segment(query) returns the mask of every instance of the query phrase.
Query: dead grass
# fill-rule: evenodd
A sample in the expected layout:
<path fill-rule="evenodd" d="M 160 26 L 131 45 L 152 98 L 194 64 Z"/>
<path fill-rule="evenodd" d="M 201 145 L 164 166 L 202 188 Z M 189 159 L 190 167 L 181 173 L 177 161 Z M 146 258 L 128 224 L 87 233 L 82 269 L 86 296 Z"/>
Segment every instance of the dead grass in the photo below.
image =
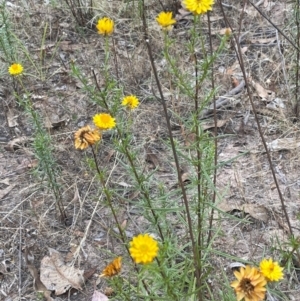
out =
<path fill-rule="evenodd" d="M 93 29 L 78 28 L 65 7 L 47 5 L 39 1 L 30 1 L 30 7 L 24 7 L 23 1 L 15 1 L 17 6 L 9 7 L 16 34 L 39 65 L 46 79 L 42 82 L 28 77 L 26 84 L 31 93 L 35 108 L 39 110 L 52 136 L 55 147 L 55 153 L 62 172 L 61 183 L 66 213 L 70 220 L 70 227 L 63 226 L 57 219 L 54 200 L 43 183 L 32 174 L 29 162 L 35 158 L 30 145 L 22 145 L 12 152 L 4 149 L 5 145 L 15 137 L 31 136 L 32 127 L 13 98 L 13 83 L 4 75 L 1 85 L 0 140 L 2 145 L 0 159 L 1 190 L 0 237 L 1 280 L 0 293 L 2 300 L 38 300 L 37 293 L 33 290 L 31 277 L 25 265 L 22 254 L 26 245 L 32 251 L 36 268 L 48 251 L 48 247 L 56 249 L 67 257 L 79 246 L 76 265 L 87 271 L 95 267 L 98 274 L 111 259 L 110 253 L 119 254 L 118 241 L 113 234 L 116 229 L 110 213 L 95 196 L 99 194 L 99 187 L 87 167 L 84 154 L 73 149 L 73 133 L 79 127 L 89 122 L 96 109 L 75 79 L 70 76 L 70 60 L 76 61 L 88 79 L 92 81 L 91 67 L 95 69 L 99 82 L 103 84 L 100 67 L 104 58 L 102 42 Z M 219 111 L 218 118 L 227 121 L 219 130 L 219 136 L 225 135 L 219 142 L 219 161 L 228 161 L 248 149 L 249 153 L 223 166 L 218 172 L 218 190 L 222 197 L 222 204 L 230 207 L 229 213 L 233 213 L 234 207 L 246 204 L 263 206 L 268 213 L 268 220 L 259 220 L 248 214 L 251 223 L 244 224 L 216 214 L 215 226 L 223 228 L 223 236 L 215 240 L 214 247 L 218 252 L 213 256 L 217 270 L 225 268 L 230 280 L 232 272 L 228 267 L 231 260 L 219 253 L 232 255 L 247 261 L 256 261 L 265 256 L 279 257 L 288 235 L 279 200 L 245 91 L 234 97 L 234 104 Z M 142 27 L 136 7 L 132 2 L 112 1 L 96 9 L 96 15 L 109 15 L 116 20 L 115 48 L 114 53 L 117 63 L 111 55 L 111 71 L 126 88 L 125 92 L 138 95 L 143 102 L 134 114 L 133 141 L 139 163 L 146 172 L 159 168 L 151 184 L 153 194 L 157 189 L 157 182 L 171 190 L 176 181 L 167 147 L 162 143 L 167 135 L 161 107 L 153 97 L 153 78 L 143 39 Z M 253 80 L 282 100 L 283 108 L 267 108 L 275 100 L 262 100 L 253 87 L 259 118 L 268 142 L 281 138 L 299 139 L 299 124 L 293 122 L 290 75 L 292 71 L 291 57 L 292 49 L 280 34 L 248 5 L 241 32 L 241 44 L 244 48 L 246 71 Z M 118 207 L 118 219 L 125 224 L 129 237 L 147 228 L 146 220 L 138 214 L 138 193 L 131 184 L 125 168 L 121 165 L 111 145 L 111 137 L 107 136 L 98 154 L 100 161 L 107 170 L 111 170 L 110 182 L 123 198 L 114 200 Z M 191 108 L 189 99 L 179 98 L 179 88 L 171 81 L 161 54 L 162 49 L 161 34 L 153 20 L 161 8 L 149 1 L 148 12 L 150 35 L 163 88 L 172 117 L 173 128 L 178 140 L 185 141 L 184 130 L 175 115 L 189 116 Z M 291 150 L 280 149 L 271 153 L 273 162 L 295 234 L 299 236 L 299 206 L 298 201 L 300 192 L 298 147 Z M 227 51 L 222 54 L 214 65 L 215 79 L 220 97 L 231 90 L 231 77 L 241 81 L 241 74 L 232 45 L 228 44 Z M 171 35 L 177 42 L 171 47 L 181 72 L 192 75 L 191 58 L 185 56 L 183 45 L 189 38 L 188 29 L 191 25 L 191 17 L 181 18 Z M 288 21 L 291 17 L 291 5 L 276 1 L 265 1 L 260 7 L 289 37 L 293 29 Z M 292 268 L 286 275 L 288 280 L 282 284 L 282 295 L 277 300 L 298 300 L 296 289 L 299 285 L 299 279 Z M 61 296 L 59 300 L 91 300 L 96 273 L 81 291 Z M 211 14 L 214 48 L 218 45 L 218 32 L 225 27 L 218 6 Z M 231 1 L 232 8 L 227 8 L 226 13 L 234 29 L 238 29 L 238 17 L 243 2 Z M 217 272 L 213 278 L 212 288 L 217 291 L 221 288 Z M 166 1 L 166 6 L 173 10 L 175 1 Z M 106 284 L 104 280 L 97 286 L 100 290 L 105 288 Z M 208 32 L 206 19 L 203 23 L 203 33 Z M 45 45 L 41 40 L 46 27 Z M 25 64 L 31 74 L 36 71 Z M 207 117 L 204 122 L 212 121 L 211 117 Z M 13 190 L 3 193 L 9 186 Z"/>

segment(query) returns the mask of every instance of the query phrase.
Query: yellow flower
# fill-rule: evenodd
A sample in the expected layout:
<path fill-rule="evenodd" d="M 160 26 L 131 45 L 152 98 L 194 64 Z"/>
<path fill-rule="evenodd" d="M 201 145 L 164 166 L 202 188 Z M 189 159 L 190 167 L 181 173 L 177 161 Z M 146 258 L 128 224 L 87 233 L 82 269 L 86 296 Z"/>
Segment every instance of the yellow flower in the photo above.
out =
<path fill-rule="evenodd" d="M 260 263 L 260 270 L 261 272 L 267 280 L 268 281 L 278 281 L 283 278 L 284 275 L 282 271 L 283 271 L 283 268 L 279 266 L 278 262 L 272 262 L 274 261 L 270 258 L 269 260 L 265 259 L 263 259 Z"/>
<path fill-rule="evenodd" d="M 92 130 L 88 125 L 83 127 L 76 132 L 74 136 L 75 140 L 75 148 L 78 149 L 82 150 L 87 148 L 87 147 L 92 145 L 94 144 L 101 139 L 101 134 L 100 136 L 99 130 Z"/>
<path fill-rule="evenodd" d="M 102 272 L 102 274 L 98 277 L 105 277 L 103 276 L 110 277 L 117 275 L 121 270 L 122 265 L 121 260 L 122 262 L 122 257 L 118 257 L 116 258 L 106 266 Z"/>
<path fill-rule="evenodd" d="M 23 71 L 23 66 L 21 64 L 17 63 L 13 63 L 8 69 L 9 74 L 13 76 L 18 75 L 20 75 Z"/>
<path fill-rule="evenodd" d="M 184 0 L 183 3 L 185 5 L 186 9 L 193 13 L 193 14 L 197 15 L 206 13 L 208 11 L 212 10 L 212 5 L 214 4 L 214 0 Z"/>
<path fill-rule="evenodd" d="M 114 30 L 114 21 L 106 17 L 102 18 L 103 19 L 98 20 L 98 22 L 96 26 L 97 29 L 99 34 L 104 35 L 110 35 Z"/>
<path fill-rule="evenodd" d="M 99 129 L 104 130 L 110 129 L 114 128 L 116 124 L 115 122 L 115 118 L 113 118 L 110 114 L 104 113 L 99 113 L 101 114 L 97 114 L 93 117 L 93 121 L 94 123 Z"/>
<path fill-rule="evenodd" d="M 136 108 L 139 104 L 139 101 L 137 97 L 133 95 L 129 95 L 131 96 L 127 96 L 123 98 L 122 103 L 123 106 L 127 106 L 128 108 L 132 109 Z"/>
<path fill-rule="evenodd" d="M 141 234 L 137 236 L 133 238 L 133 239 L 130 243 L 130 249 L 129 247 L 130 254 L 133 259 L 135 263 L 140 263 L 144 264 L 151 263 L 157 255 L 159 249 L 157 241 L 147 234 Z"/>
<path fill-rule="evenodd" d="M 245 268 L 241 267 L 239 271 L 233 272 L 238 280 L 231 283 L 231 287 L 233 287 L 236 293 L 237 297 L 237 301 L 244 299 L 244 301 L 261 301 L 264 299 L 266 290 L 265 285 L 266 287 L 267 282 L 264 276 L 260 272 L 257 268 L 253 267 L 247 265 Z"/>
<path fill-rule="evenodd" d="M 167 30 L 171 29 L 171 26 L 176 23 L 176 20 L 172 18 L 172 12 L 162 12 L 157 16 L 156 20 L 161 27 L 163 29 Z"/>

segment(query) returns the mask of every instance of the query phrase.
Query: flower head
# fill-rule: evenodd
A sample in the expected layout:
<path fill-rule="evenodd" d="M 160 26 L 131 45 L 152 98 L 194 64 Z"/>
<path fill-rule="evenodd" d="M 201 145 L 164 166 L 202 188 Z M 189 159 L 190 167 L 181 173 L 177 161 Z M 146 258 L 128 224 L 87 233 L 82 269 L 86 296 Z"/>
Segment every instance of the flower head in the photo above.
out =
<path fill-rule="evenodd" d="M 283 268 L 279 266 L 278 262 L 274 262 L 270 257 L 269 261 L 268 259 L 263 259 L 260 263 L 260 270 L 262 274 L 263 274 L 267 281 L 278 281 L 283 278 L 284 275 L 282 271 L 283 271 Z"/>
<path fill-rule="evenodd" d="M 226 35 L 224 36 L 230 37 L 232 32 L 230 28 L 225 28 L 224 34 Z"/>
<path fill-rule="evenodd" d="M 129 95 L 131 96 L 127 96 L 123 98 L 122 103 L 123 106 L 127 106 L 129 109 L 133 109 L 137 107 L 139 105 L 139 101 L 137 97 L 133 95 Z"/>
<path fill-rule="evenodd" d="M 83 127 L 76 132 L 74 136 L 75 140 L 75 148 L 78 149 L 82 150 L 87 148 L 87 147 L 92 145 L 94 144 L 101 139 L 101 134 L 100 136 L 99 130 L 92 130 L 88 125 Z"/>
<path fill-rule="evenodd" d="M 106 17 L 102 18 L 103 19 L 98 20 L 98 22 L 96 26 L 97 29 L 99 34 L 104 35 L 110 35 L 114 30 L 114 21 Z"/>
<path fill-rule="evenodd" d="M 117 275 L 121 270 L 122 262 L 121 264 L 122 258 L 123 257 L 117 257 L 105 267 L 100 276 L 101 277 L 105 277 L 103 276 L 110 277 Z"/>
<path fill-rule="evenodd" d="M 93 120 L 94 123 L 99 129 L 104 130 L 110 129 L 114 128 L 116 124 L 115 122 L 115 118 L 114 118 L 109 114 L 105 113 L 102 113 L 94 115 Z"/>
<path fill-rule="evenodd" d="M 161 12 L 156 18 L 156 20 L 161 27 L 162 29 L 167 30 L 171 29 L 171 26 L 176 23 L 176 20 L 172 18 L 172 12 Z"/>
<path fill-rule="evenodd" d="M 257 268 L 253 267 L 247 265 L 245 268 L 241 267 L 239 271 L 235 271 L 234 273 L 237 279 L 237 280 L 231 283 L 231 287 L 233 287 L 236 293 L 238 301 L 242 300 L 244 297 L 244 301 L 261 301 L 264 299 L 266 290 L 265 285 L 266 287 L 267 282 L 264 276 L 260 272 Z"/>
<path fill-rule="evenodd" d="M 13 63 L 8 69 L 9 74 L 13 76 L 20 75 L 23 71 L 23 66 L 21 64 L 17 63 Z"/>
<path fill-rule="evenodd" d="M 133 259 L 135 263 L 140 263 L 144 264 L 151 263 L 157 255 L 159 249 L 157 241 L 154 239 L 148 234 L 141 234 L 139 235 L 134 237 L 132 241 L 130 243 L 130 249 L 129 247 L 130 254 Z"/>
<path fill-rule="evenodd" d="M 189 11 L 196 15 L 203 14 L 207 12 L 208 11 L 212 10 L 212 5 L 214 4 L 214 0 L 184 0 L 183 3 L 188 11 Z"/>

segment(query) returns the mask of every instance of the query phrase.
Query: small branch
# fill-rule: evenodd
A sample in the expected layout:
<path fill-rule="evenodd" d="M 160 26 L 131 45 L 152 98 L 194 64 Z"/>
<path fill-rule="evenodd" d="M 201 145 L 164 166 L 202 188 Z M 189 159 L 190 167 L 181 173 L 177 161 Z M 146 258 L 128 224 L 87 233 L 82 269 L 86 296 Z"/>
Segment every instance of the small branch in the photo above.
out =
<path fill-rule="evenodd" d="M 214 154 L 214 162 L 213 183 L 213 187 L 214 185 L 212 200 L 212 204 L 215 204 L 216 198 L 216 189 L 217 177 L 217 173 L 218 153 L 218 147 L 217 130 L 218 132 L 217 123 L 217 107 L 216 103 L 215 94 L 213 96 L 213 106 L 214 128 L 214 137 L 215 137 L 214 141 L 215 145 Z M 214 209 L 212 206 L 209 219 L 209 224 L 207 242 L 207 246 L 208 246 L 211 240 L 212 234 L 212 227 L 214 211 Z M 211 12 L 208 12 L 207 16 L 209 31 L 209 42 L 210 54 L 212 57 L 213 53 L 212 36 L 211 30 L 210 13 Z M 212 70 L 211 79 L 212 90 L 215 90 L 214 73 L 213 63 L 212 61 L 211 70 Z"/>
<path fill-rule="evenodd" d="M 299 52 L 300 50 L 299 46 L 298 46 L 284 34 L 282 30 L 269 19 L 257 6 L 250 1 L 247 1 L 254 7 L 258 13 L 272 25 L 289 43 Z"/>
<path fill-rule="evenodd" d="M 214 112 L 214 109 L 217 109 L 216 110 L 222 107 L 227 105 L 230 101 L 231 100 L 230 98 L 235 95 L 239 93 L 244 89 L 245 85 L 245 81 L 243 80 L 241 80 L 240 84 L 236 87 L 223 96 L 219 97 L 214 103 L 210 105 L 208 109 L 203 110 L 201 117 L 202 118 Z"/>
<path fill-rule="evenodd" d="M 256 121 L 259 134 L 263 144 L 265 150 L 272 175 L 280 200 L 281 204 L 288 226 L 290 234 L 293 236 L 293 232 L 289 217 L 286 208 L 285 203 L 276 175 L 273 165 L 270 153 L 260 124 L 250 89 L 247 78 L 244 64 L 242 51 L 239 43 L 238 42 L 238 38 L 234 32 L 232 27 L 226 16 L 220 0 L 218 0 L 220 5 L 223 16 L 227 26 L 231 29 L 234 40 L 235 38 L 236 45 L 235 49 L 239 63 L 243 76 L 246 86 L 247 92 L 251 105 L 254 116 Z"/>

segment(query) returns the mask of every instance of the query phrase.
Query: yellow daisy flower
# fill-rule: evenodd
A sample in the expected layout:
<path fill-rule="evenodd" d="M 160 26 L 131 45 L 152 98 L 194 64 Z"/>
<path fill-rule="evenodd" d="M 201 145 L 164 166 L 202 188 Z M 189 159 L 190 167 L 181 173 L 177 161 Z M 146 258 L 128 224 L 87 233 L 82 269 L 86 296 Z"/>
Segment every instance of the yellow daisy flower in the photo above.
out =
<path fill-rule="evenodd" d="M 185 6 L 185 8 L 191 12 L 196 15 L 203 14 L 207 12 L 212 10 L 212 5 L 214 4 L 214 0 L 184 0 L 183 3 Z"/>
<path fill-rule="evenodd" d="M 167 30 L 171 29 L 172 25 L 176 23 L 176 20 L 172 18 L 172 12 L 161 12 L 156 18 L 156 20 L 161 27 L 162 29 Z"/>
<path fill-rule="evenodd" d="M 283 268 L 279 266 L 278 262 L 274 262 L 270 257 L 269 261 L 268 259 L 263 259 L 260 263 L 260 270 L 261 272 L 267 280 L 268 281 L 278 281 L 284 277 L 283 270 Z"/>
<path fill-rule="evenodd" d="M 139 263 L 144 264 L 151 263 L 157 255 L 159 249 L 157 241 L 154 239 L 148 234 L 141 234 L 137 236 L 133 238 L 133 239 L 130 243 L 130 249 L 129 247 L 130 254 L 133 259 L 135 263 Z"/>
<path fill-rule="evenodd" d="M 120 273 L 122 265 L 122 257 L 118 257 L 116 258 L 106 266 L 102 272 L 102 274 L 98 277 L 111 277 L 116 275 Z"/>
<path fill-rule="evenodd" d="M 17 63 L 13 63 L 8 69 L 9 74 L 13 76 L 20 75 L 23 71 L 23 66 L 21 64 Z"/>
<path fill-rule="evenodd" d="M 114 30 L 114 21 L 106 17 L 102 18 L 103 19 L 98 20 L 98 22 L 96 26 L 97 29 L 99 34 L 104 35 L 110 35 Z"/>
<path fill-rule="evenodd" d="M 264 276 L 260 272 L 257 268 L 253 267 L 247 265 L 245 268 L 241 267 L 239 271 L 235 271 L 234 274 L 237 280 L 231 283 L 231 287 L 233 287 L 236 293 L 238 301 L 242 300 L 247 301 L 261 301 L 265 298 L 266 286 L 267 282 Z"/>
<path fill-rule="evenodd" d="M 133 109 L 137 107 L 139 105 L 139 101 L 137 97 L 133 95 L 129 95 L 131 96 L 127 96 L 123 98 L 122 103 L 123 106 L 127 106 L 129 109 Z"/>
<path fill-rule="evenodd" d="M 75 140 L 75 148 L 78 149 L 82 150 L 87 148 L 87 147 L 92 145 L 94 144 L 101 139 L 101 135 L 99 132 L 99 130 L 92 130 L 88 125 L 83 127 L 76 132 L 74 136 Z"/>
<path fill-rule="evenodd" d="M 110 114 L 104 113 L 99 113 L 101 114 L 97 114 L 93 117 L 93 121 L 94 123 L 99 129 L 104 130 L 110 129 L 114 128 L 116 124 L 115 119 Z"/>

